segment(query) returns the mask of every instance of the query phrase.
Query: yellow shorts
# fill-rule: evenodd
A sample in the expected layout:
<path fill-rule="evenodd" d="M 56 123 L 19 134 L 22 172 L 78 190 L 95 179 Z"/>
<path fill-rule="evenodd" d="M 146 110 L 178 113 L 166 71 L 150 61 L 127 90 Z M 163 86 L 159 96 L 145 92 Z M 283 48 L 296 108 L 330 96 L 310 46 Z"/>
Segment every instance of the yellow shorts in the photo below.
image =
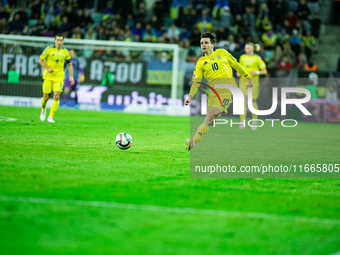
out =
<path fill-rule="evenodd" d="M 227 110 L 230 105 L 232 102 L 231 92 L 227 89 L 219 89 L 222 91 L 217 91 L 221 100 L 221 103 L 219 100 L 216 95 L 208 97 L 208 110 L 209 110 L 213 107 L 215 107 L 219 109 L 223 113 L 227 113 Z"/>
<path fill-rule="evenodd" d="M 252 79 L 253 83 L 252 90 L 252 99 L 255 100 L 258 98 L 259 92 L 259 79 Z M 245 96 L 248 96 L 248 91 L 247 87 L 249 83 L 248 84 L 248 79 L 242 78 L 240 80 L 240 88 Z"/>
<path fill-rule="evenodd" d="M 64 81 L 62 80 L 47 80 L 43 79 L 42 87 L 43 93 L 48 94 L 49 94 L 53 91 L 52 90 L 55 92 L 62 92 L 64 84 Z"/>

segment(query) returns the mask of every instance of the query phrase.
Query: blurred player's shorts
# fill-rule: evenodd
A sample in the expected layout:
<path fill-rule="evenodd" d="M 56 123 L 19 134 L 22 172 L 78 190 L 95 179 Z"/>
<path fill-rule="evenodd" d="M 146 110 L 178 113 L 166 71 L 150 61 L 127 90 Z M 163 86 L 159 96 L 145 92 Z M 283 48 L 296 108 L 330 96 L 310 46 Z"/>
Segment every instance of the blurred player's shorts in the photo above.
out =
<path fill-rule="evenodd" d="M 72 87 L 70 82 L 67 78 L 64 83 L 64 88 L 70 88 L 70 86 L 72 91 L 77 91 L 78 89 L 78 82 L 75 81 L 74 85 Z"/>

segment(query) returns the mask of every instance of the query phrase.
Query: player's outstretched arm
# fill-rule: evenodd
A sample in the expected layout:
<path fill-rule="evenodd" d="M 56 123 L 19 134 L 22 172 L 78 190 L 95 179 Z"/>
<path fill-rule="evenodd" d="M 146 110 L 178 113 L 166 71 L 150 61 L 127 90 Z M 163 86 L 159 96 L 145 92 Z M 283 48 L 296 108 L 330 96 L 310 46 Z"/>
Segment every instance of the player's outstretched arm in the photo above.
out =
<path fill-rule="evenodd" d="M 189 105 L 190 102 L 192 97 L 189 95 L 188 97 L 184 102 L 185 105 Z"/>
<path fill-rule="evenodd" d="M 247 72 L 239 63 L 235 61 L 232 66 L 239 74 L 240 72 L 240 76 L 242 76 L 246 78 L 248 78 L 248 84 L 247 88 L 252 87 L 253 85 L 251 78 L 251 77 Z"/>
<path fill-rule="evenodd" d="M 72 63 L 69 63 L 68 66 L 68 68 L 70 76 L 69 80 L 72 87 L 74 84 L 73 69 Z"/>
<path fill-rule="evenodd" d="M 54 70 L 50 68 L 45 64 L 44 59 L 43 61 L 40 57 L 39 60 L 39 64 L 44 68 L 50 73 L 54 71 Z"/>
<path fill-rule="evenodd" d="M 202 78 L 193 78 L 193 83 L 190 90 L 188 98 L 184 101 L 185 105 L 188 105 L 193 97 L 194 97 L 198 90 L 200 86 L 200 81 L 201 83 Z"/>
<path fill-rule="evenodd" d="M 248 78 L 248 75 L 250 78 L 250 76 L 244 68 L 239 63 L 235 61 L 232 66 L 239 74 L 240 72 L 240 76 Z"/>
<path fill-rule="evenodd" d="M 200 87 L 200 82 L 202 81 L 203 73 L 201 62 L 200 64 L 199 61 L 196 64 L 194 71 L 193 77 L 192 80 L 193 83 L 190 89 L 189 95 L 187 99 L 184 101 L 185 105 L 188 105 L 193 97 L 194 97 L 197 92 L 199 87 Z"/>
<path fill-rule="evenodd" d="M 193 97 L 194 97 L 197 92 L 200 85 L 200 82 L 199 84 L 198 80 L 201 81 L 201 78 L 195 78 L 197 79 L 193 79 L 193 83 L 190 90 L 188 98 L 184 101 L 185 105 L 188 105 Z"/>
<path fill-rule="evenodd" d="M 268 69 L 264 68 L 259 71 L 250 71 L 250 74 L 253 75 L 266 75 L 267 74 L 267 70 Z"/>

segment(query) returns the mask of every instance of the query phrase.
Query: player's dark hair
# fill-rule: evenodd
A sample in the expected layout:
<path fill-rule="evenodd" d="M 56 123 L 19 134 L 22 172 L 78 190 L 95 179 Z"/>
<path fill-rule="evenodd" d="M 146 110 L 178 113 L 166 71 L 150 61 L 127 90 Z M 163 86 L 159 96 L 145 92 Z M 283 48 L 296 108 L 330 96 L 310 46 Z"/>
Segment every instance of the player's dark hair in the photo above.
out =
<path fill-rule="evenodd" d="M 215 37 L 212 33 L 208 32 L 204 33 L 201 34 L 201 39 L 204 38 L 210 38 L 211 44 L 215 44 Z"/>
<path fill-rule="evenodd" d="M 64 40 L 64 35 L 62 34 L 57 34 L 56 36 L 55 34 L 55 39 L 58 37 L 63 37 Z"/>

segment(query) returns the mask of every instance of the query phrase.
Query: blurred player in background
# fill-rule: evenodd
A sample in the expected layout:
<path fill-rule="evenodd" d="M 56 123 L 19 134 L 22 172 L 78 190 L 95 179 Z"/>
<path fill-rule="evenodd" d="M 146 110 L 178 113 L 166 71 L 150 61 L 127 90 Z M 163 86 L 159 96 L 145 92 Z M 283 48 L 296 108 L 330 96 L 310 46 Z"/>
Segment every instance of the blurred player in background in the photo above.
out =
<path fill-rule="evenodd" d="M 258 109 L 257 100 L 259 93 L 259 74 L 267 74 L 266 65 L 260 56 L 254 54 L 254 50 L 259 52 L 261 48 L 259 44 L 247 43 L 245 46 L 245 54 L 241 56 L 239 62 L 244 68 L 247 72 L 251 74 L 253 83 L 252 96 L 252 102 L 255 109 Z M 238 71 L 236 76 L 241 77 L 240 82 L 240 87 L 245 97 L 245 110 L 244 114 L 240 116 L 240 119 L 244 124 L 239 125 L 240 129 L 244 129 L 245 128 L 245 121 L 247 113 L 247 100 L 248 92 L 247 87 L 248 83 L 247 79 L 243 78 Z M 256 130 L 256 124 L 254 121 L 251 128 L 252 130 Z M 253 112 L 252 117 L 253 119 L 257 119 L 257 114 L 256 116 Z"/>
<path fill-rule="evenodd" d="M 40 117 L 41 121 L 45 121 L 46 115 L 46 106 L 52 92 L 54 92 L 53 103 L 51 107 L 50 114 L 48 118 L 48 122 L 54 123 L 53 117 L 58 108 L 59 104 L 60 95 L 63 89 L 64 81 L 64 65 L 65 61 L 66 61 L 70 75 L 69 81 L 72 86 L 74 83 L 73 72 L 73 68 L 71 62 L 71 57 L 69 51 L 63 47 L 64 41 L 64 35 L 56 35 L 54 41 L 55 45 L 47 47 L 40 56 L 39 63 L 44 69 L 43 76 L 43 83 L 42 85 L 43 89 L 42 108 Z"/>
<path fill-rule="evenodd" d="M 65 71 L 64 69 L 65 75 L 64 91 L 63 96 L 63 106 L 66 107 L 66 103 L 68 96 L 70 92 L 70 86 L 75 95 L 75 108 L 79 110 L 78 99 L 77 91 L 78 89 L 78 85 L 85 80 L 84 71 L 78 58 L 76 55 L 75 51 L 73 49 L 69 51 L 71 57 L 71 61 L 73 68 L 74 85 L 71 85 L 70 78 L 70 74 L 69 70 L 68 65 L 65 65 Z"/>
<path fill-rule="evenodd" d="M 223 49 L 214 50 L 215 36 L 210 33 L 203 33 L 201 36 L 201 48 L 204 54 L 197 62 L 195 68 L 193 76 L 193 83 L 188 97 L 184 102 L 187 106 L 198 90 L 203 77 L 206 79 L 210 87 L 216 91 L 217 95 L 214 93 L 210 93 L 208 99 L 208 105 L 209 111 L 203 123 L 198 128 L 192 140 L 188 139 L 186 140 L 185 145 L 186 150 L 191 150 L 194 145 L 207 133 L 214 120 L 219 118 L 219 117 L 223 112 L 227 113 L 227 110 L 232 101 L 231 92 L 229 89 L 224 88 L 214 89 L 215 84 L 220 84 L 233 85 L 237 87 L 237 85 L 234 79 L 231 67 L 232 67 L 248 80 L 248 87 L 252 87 L 252 81 L 249 74 L 247 72 L 230 53 Z"/>

